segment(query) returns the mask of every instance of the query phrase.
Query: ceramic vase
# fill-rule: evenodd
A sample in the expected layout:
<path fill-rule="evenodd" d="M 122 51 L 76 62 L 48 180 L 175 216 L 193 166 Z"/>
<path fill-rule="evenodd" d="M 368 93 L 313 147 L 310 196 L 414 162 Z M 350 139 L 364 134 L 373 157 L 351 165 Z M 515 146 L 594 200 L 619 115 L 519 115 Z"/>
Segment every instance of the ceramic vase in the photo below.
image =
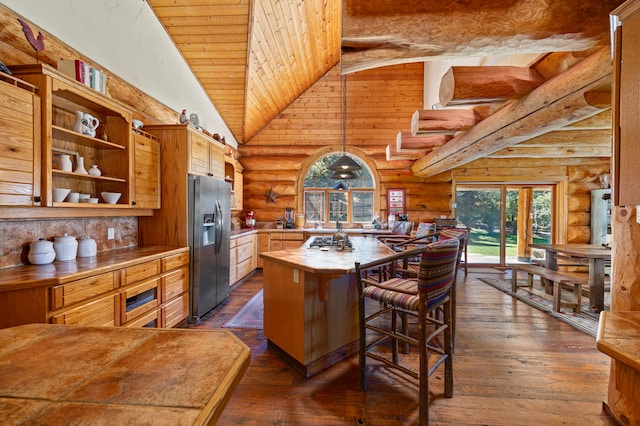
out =
<path fill-rule="evenodd" d="M 95 176 L 101 176 L 101 170 L 99 169 L 97 165 L 92 165 L 92 167 L 88 170 L 88 174 Z"/>
<path fill-rule="evenodd" d="M 77 159 L 77 166 L 74 172 L 76 173 L 83 174 L 88 174 L 88 173 L 84 167 L 84 158 L 80 156 L 78 156 Z"/>
<path fill-rule="evenodd" d="M 72 172 L 72 166 L 73 168 L 72 162 L 69 155 L 61 155 L 61 161 L 60 166 L 62 171 Z"/>

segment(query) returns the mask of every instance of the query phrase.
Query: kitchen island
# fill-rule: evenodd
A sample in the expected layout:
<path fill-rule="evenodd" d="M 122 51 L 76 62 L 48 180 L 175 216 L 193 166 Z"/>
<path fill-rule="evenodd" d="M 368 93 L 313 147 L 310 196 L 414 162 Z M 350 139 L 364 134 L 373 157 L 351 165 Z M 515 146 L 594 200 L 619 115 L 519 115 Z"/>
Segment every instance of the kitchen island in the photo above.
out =
<path fill-rule="evenodd" d="M 264 334 L 268 341 L 269 347 L 281 355 L 304 375 L 308 377 L 355 353 L 358 347 L 358 296 L 354 272 L 355 262 L 367 263 L 393 254 L 392 250 L 373 237 L 351 237 L 352 249 L 340 251 L 335 247 L 310 248 L 312 237 L 299 248 L 262 253 L 264 280 Z"/>

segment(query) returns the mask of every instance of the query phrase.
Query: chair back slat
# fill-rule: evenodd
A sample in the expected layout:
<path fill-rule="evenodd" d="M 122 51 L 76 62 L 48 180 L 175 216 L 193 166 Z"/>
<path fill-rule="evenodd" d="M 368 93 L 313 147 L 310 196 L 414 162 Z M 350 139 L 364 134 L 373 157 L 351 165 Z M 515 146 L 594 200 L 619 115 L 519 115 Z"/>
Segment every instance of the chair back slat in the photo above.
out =
<path fill-rule="evenodd" d="M 459 239 L 446 239 L 431 244 L 426 247 L 421 256 L 418 277 L 418 288 L 419 292 L 427 293 L 429 306 L 439 302 L 442 298 L 446 297 L 454 281 L 459 248 Z"/>

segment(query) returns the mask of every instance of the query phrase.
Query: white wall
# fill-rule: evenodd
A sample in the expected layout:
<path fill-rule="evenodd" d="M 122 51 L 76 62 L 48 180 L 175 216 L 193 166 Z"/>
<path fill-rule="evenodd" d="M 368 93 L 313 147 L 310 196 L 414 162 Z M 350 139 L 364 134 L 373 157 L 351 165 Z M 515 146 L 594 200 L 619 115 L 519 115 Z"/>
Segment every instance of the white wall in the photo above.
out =
<path fill-rule="evenodd" d="M 197 113 L 202 127 L 210 132 L 224 135 L 227 143 L 237 147 L 237 141 L 204 91 L 145 0 L 2 0 L 2 4 L 35 24 L 34 32 L 43 29 L 94 61 L 107 71 L 118 76 L 179 113 L 184 108 L 189 113 Z"/>

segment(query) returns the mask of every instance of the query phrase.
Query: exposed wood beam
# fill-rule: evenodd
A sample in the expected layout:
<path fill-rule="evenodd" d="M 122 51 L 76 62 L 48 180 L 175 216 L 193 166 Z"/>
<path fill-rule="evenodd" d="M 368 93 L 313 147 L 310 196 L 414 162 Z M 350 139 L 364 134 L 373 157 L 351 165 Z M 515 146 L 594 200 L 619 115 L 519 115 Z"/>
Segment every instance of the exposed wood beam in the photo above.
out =
<path fill-rule="evenodd" d="M 471 130 L 455 138 L 437 150 L 416 161 L 411 168 L 414 174 L 425 177 L 444 172 L 523 141 L 592 116 L 610 107 L 610 104 L 589 104 L 594 99 L 588 92 L 610 89 L 612 68 L 609 48 L 602 48 L 597 52 L 564 72 L 549 80 L 526 96 L 512 103 L 481 122 Z M 603 101 L 597 98 L 597 102 Z"/>
<path fill-rule="evenodd" d="M 397 133 L 396 142 L 396 151 L 400 152 L 410 150 L 431 150 L 431 149 L 442 145 L 452 138 L 451 136 L 443 135 L 414 136 L 409 132 L 401 132 L 403 131 Z"/>
<path fill-rule="evenodd" d="M 407 160 L 416 160 L 422 157 L 428 153 L 432 149 L 420 149 L 408 150 L 406 149 L 401 151 L 397 149 L 395 144 L 391 144 L 386 146 L 386 161 Z"/>
<path fill-rule="evenodd" d="M 414 136 L 431 134 L 436 135 L 453 135 L 460 131 L 465 131 L 470 129 L 480 121 L 480 118 L 475 114 L 473 110 L 465 109 L 443 109 L 441 110 L 416 110 L 412 116 L 411 123 L 411 134 Z"/>
<path fill-rule="evenodd" d="M 526 67 L 504 66 L 453 66 L 441 78 L 439 93 L 439 98 L 441 106 L 464 105 L 503 102 L 511 98 L 520 97 L 530 92 L 543 83 L 545 79 L 534 69 Z"/>

